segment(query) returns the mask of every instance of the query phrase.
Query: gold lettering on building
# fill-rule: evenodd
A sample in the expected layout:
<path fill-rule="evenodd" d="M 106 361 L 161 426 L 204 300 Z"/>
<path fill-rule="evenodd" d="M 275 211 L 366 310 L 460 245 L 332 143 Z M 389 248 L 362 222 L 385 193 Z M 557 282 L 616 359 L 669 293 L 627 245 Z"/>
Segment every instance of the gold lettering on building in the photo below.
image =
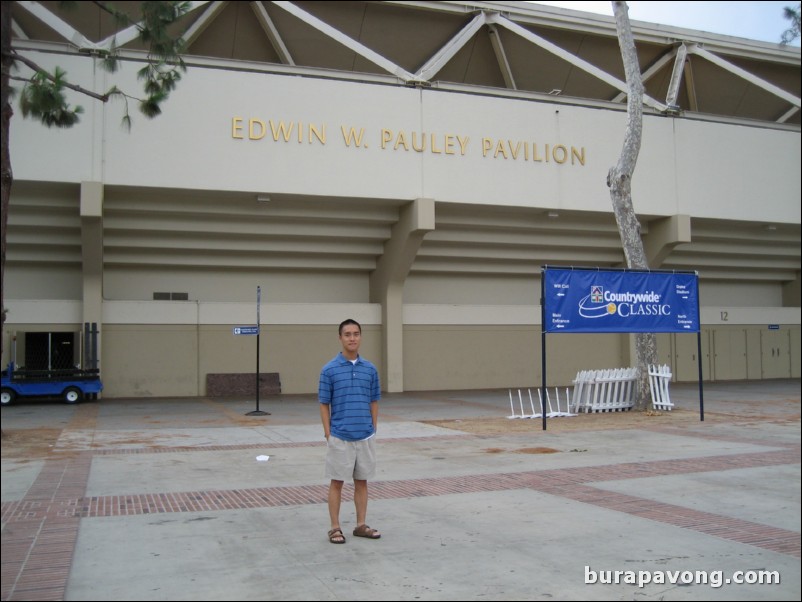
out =
<path fill-rule="evenodd" d="M 288 142 L 292 133 L 292 129 L 294 128 L 294 122 L 290 122 L 289 128 L 284 121 L 279 121 L 277 127 L 273 120 L 269 121 L 271 131 L 274 141 L 279 141 L 280 135 L 285 140 L 283 141 Z"/>
<path fill-rule="evenodd" d="M 396 132 L 384 127 L 380 132 L 380 148 L 385 151 L 388 147 L 394 150 L 414 151 L 420 153 L 428 152 L 435 154 L 457 155 L 458 151 L 462 157 L 466 154 L 470 137 L 451 134 L 440 135 L 429 132 L 407 132 L 400 130 Z"/>
<path fill-rule="evenodd" d="M 247 139 L 255 141 L 264 139 L 269 131 L 273 140 L 277 142 L 281 141 L 286 142 L 293 140 L 299 143 L 306 141 L 311 144 L 316 141 L 321 144 L 326 145 L 326 125 L 306 124 L 300 121 L 292 121 L 286 122 L 282 120 L 278 121 L 271 120 L 267 122 L 258 118 L 248 118 L 247 123 Z M 245 119 L 241 117 L 233 117 L 231 135 L 235 139 L 245 139 Z"/>
<path fill-rule="evenodd" d="M 396 142 L 394 146 L 394 150 L 398 150 L 399 146 L 403 146 L 406 151 L 410 150 L 409 146 L 406 141 L 406 137 L 404 132 L 399 132 Z"/>
<path fill-rule="evenodd" d="M 560 143 L 505 139 L 486 136 L 481 138 L 480 148 L 481 158 L 537 163 L 554 163 L 559 165 L 586 166 L 586 147 Z M 231 117 L 231 138 L 238 140 L 258 141 L 263 139 L 287 143 L 291 142 L 327 145 L 327 124 L 315 124 L 310 122 L 238 117 Z M 397 130 L 382 127 L 378 132 L 378 149 L 386 150 L 458 156 L 464 157 L 469 154 L 470 137 L 457 134 L 412 130 Z M 350 125 L 340 125 L 343 143 L 348 148 L 369 148 L 369 141 L 375 139 L 367 128 Z"/>
<path fill-rule="evenodd" d="M 363 145 L 362 143 L 365 132 L 365 128 L 360 128 L 358 134 L 355 127 L 351 127 L 346 131 L 346 126 L 341 126 L 341 130 L 346 146 L 350 147 L 353 142 L 356 147 L 359 147 Z M 366 143 L 363 147 L 367 147 Z"/>
<path fill-rule="evenodd" d="M 309 124 L 309 143 L 313 143 L 313 134 L 321 144 L 326 145 L 326 129 L 324 124 L 320 130 L 313 124 Z"/>
<path fill-rule="evenodd" d="M 258 140 L 263 138 L 267 134 L 267 129 L 264 121 L 257 119 L 249 119 L 248 138 L 251 140 Z"/>
<path fill-rule="evenodd" d="M 584 166 L 586 159 L 586 151 L 584 147 L 579 147 L 547 143 L 542 146 L 535 142 L 505 140 L 484 137 L 481 144 L 482 156 L 486 158 L 529 161 L 539 163 L 547 163 L 551 162 Z"/>
<path fill-rule="evenodd" d="M 243 118 L 239 117 L 233 117 L 232 120 L 232 138 L 239 139 L 243 139 L 244 137 L 242 133 L 242 124 Z"/>

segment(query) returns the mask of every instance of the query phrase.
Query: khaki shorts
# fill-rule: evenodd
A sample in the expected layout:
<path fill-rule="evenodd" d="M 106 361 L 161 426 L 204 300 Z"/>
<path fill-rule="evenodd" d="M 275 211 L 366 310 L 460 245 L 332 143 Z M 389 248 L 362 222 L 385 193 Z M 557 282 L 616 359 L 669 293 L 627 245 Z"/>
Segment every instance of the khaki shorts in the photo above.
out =
<path fill-rule="evenodd" d="M 359 441 L 344 441 L 331 435 L 328 440 L 328 447 L 326 459 L 325 478 L 332 480 L 342 481 L 359 480 L 368 480 L 373 478 L 375 474 L 376 464 L 374 437 Z"/>

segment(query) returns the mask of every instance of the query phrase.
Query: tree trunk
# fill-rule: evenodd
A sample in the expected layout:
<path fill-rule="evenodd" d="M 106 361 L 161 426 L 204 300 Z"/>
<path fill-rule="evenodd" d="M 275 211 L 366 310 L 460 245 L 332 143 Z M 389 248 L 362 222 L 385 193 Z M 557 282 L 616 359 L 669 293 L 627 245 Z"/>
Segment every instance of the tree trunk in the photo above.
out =
<path fill-rule="evenodd" d="M 9 131 L 10 119 L 13 112 L 9 103 L 9 76 L 12 62 L 10 53 L 11 45 L 11 2 L 3 1 L 0 7 L 0 47 L 2 63 L 2 71 L 0 75 L 0 123 L 1 127 L 0 140 L 0 184 L 2 188 L 2 212 L 0 216 L 0 355 L 1 358 L 4 344 L 4 327 L 6 316 L 6 312 L 4 304 L 4 284 L 6 253 L 6 238 L 10 192 L 13 179 L 9 154 Z M 4 432 L 0 427 L 0 436 L 4 436 Z M 5 366 L 0 366 L 1 371 Z"/>
<path fill-rule="evenodd" d="M 626 2 L 612 1 L 628 90 L 627 115 L 628 119 L 623 148 L 617 164 L 609 170 L 607 183 L 610 188 L 612 204 L 628 268 L 648 269 L 648 263 L 640 233 L 640 224 L 634 210 L 631 192 L 631 183 L 640 148 L 642 135 L 642 108 L 643 86 L 637 54 L 628 16 L 628 8 Z M 644 410 L 650 396 L 648 373 L 649 365 L 657 363 L 657 348 L 655 335 L 651 333 L 637 333 L 636 338 L 636 354 L 640 376 L 636 408 Z"/>
<path fill-rule="evenodd" d="M 3 350 L 4 338 L 2 329 L 5 323 L 6 313 L 4 302 L 4 281 L 6 257 L 6 237 L 10 194 L 13 178 L 9 154 L 9 133 L 10 119 L 13 112 L 9 103 L 9 77 L 12 61 L 10 52 L 11 48 L 11 8 L 12 2 L 4 1 L 1 3 L 0 40 L 0 49 L 2 53 L 2 71 L 0 84 L 1 92 L 0 104 L 2 131 L 0 143 L 1 147 L 0 167 L 1 171 L 2 203 L 1 231 L 0 268 L 0 355 Z"/>

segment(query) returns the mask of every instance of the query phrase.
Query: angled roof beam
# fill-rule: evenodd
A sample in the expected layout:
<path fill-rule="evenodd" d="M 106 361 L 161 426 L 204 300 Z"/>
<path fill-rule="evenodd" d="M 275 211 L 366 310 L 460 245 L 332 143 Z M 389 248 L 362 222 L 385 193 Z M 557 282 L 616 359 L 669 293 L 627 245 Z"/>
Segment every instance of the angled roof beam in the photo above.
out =
<path fill-rule="evenodd" d="M 626 83 L 565 50 L 504 17 L 499 15 L 490 15 L 487 19 L 502 26 L 519 35 L 530 42 L 553 54 L 626 94 L 628 90 Z M 667 109 L 665 105 L 645 94 L 643 94 L 643 103 L 663 113 Z"/>
<path fill-rule="evenodd" d="M 140 30 L 140 24 L 136 23 L 106 38 L 98 44 L 98 48 L 110 49 L 114 46 L 122 46 L 138 38 Z M 208 3 L 208 0 L 191 2 L 190 12 Z M 194 28 L 199 24 L 195 23 L 190 29 Z M 204 20 L 205 15 L 201 17 L 200 21 Z M 187 39 L 187 35 L 185 32 L 184 39 Z M 214 4 L 223 4 L 221 1 Z M 212 10 L 217 10 L 214 6 Z"/>
<path fill-rule="evenodd" d="M 26 1 L 19 1 L 16 5 L 26 10 L 69 42 L 73 44 L 80 49 L 95 49 L 99 47 L 89 40 L 67 23 L 54 14 L 38 2 Z"/>
<path fill-rule="evenodd" d="M 645 71 L 642 74 L 642 80 L 644 83 L 650 79 L 662 69 L 676 54 L 676 48 L 672 48 L 664 54 Z M 626 93 L 621 92 L 612 99 L 612 102 L 623 102 L 627 95 Z"/>
<path fill-rule="evenodd" d="M 259 1 L 250 3 L 258 21 L 264 31 L 282 63 L 294 67 L 295 63 L 282 38 L 265 8 L 262 2 Z"/>
<path fill-rule="evenodd" d="M 698 112 L 698 99 L 696 91 L 694 74 L 693 73 L 693 68 L 690 60 L 686 60 L 684 67 L 684 77 L 686 85 L 689 107 L 691 111 Z"/>
<path fill-rule="evenodd" d="M 704 49 L 697 45 L 690 45 L 689 51 L 740 77 L 750 83 L 761 88 L 793 105 L 798 108 L 802 105 L 802 99 L 764 80 Z"/>
<path fill-rule="evenodd" d="M 687 55 L 687 46 L 683 43 L 676 50 L 676 58 L 674 64 L 671 78 L 666 98 L 666 104 L 669 106 L 676 106 L 680 87 L 682 80 L 682 76 Z"/>
<path fill-rule="evenodd" d="M 28 36 L 22 29 L 16 20 L 12 19 L 12 28 L 13 36 L 19 39 L 28 40 Z"/>
<path fill-rule="evenodd" d="M 498 62 L 502 76 L 508 89 L 517 90 L 517 86 L 508 60 L 496 25 L 490 24 L 488 27 L 491 44 Z"/>
<path fill-rule="evenodd" d="M 777 120 L 778 123 L 784 123 L 793 116 L 800 111 L 800 107 L 793 107 L 784 114 L 779 118 Z"/>
<path fill-rule="evenodd" d="M 369 48 L 288 1 L 275 1 L 274 5 L 283 9 L 322 33 L 350 49 L 369 61 L 406 82 L 416 82 L 420 81 L 417 77 Z"/>
<path fill-rule="evenodd" d="M 460 50 L 464 47 L 467 43 L 485 23 L 485 13 L 479 13 L 459 32 L 439 50 L 417 71 L 415 75 L 424 81 L 428 81 L 437 74 L 441 68 Z"/>
<path fill-rule="evenodd" d="M 222 11 L 227 2 L 219 1 L 214 1 L 210 5 L 196 21 L 183 33 L 183 38 L 188 48 L 203 32 Z"/>

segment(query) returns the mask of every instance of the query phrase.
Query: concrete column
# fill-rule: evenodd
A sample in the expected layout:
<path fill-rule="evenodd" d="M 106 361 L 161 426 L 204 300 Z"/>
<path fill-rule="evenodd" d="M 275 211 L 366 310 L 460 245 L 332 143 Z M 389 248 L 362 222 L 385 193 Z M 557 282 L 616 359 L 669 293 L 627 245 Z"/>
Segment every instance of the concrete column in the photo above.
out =
<path fill-rule="evenodd" d="M 649 266 L 654 269 L 658 269 L 678 244 L 691 242 L 691 221 L 689 215 L 675 215 L 648 222 L 648 232 L 644 237 L 644 246 Z"/>
<path fill-rule="evenodd" d="M 370 292 L 371 302 L 382 304 L 383 388 L 389 392 L 400 392 L 404 390 L 403 365 L 403 290 L 404 284 L 425 235 L 435 229 L 434 199 L 417 199 L 401 208 L 398 222 L 393 226 L 390 239 L 385 243 L 384 251 L 370 277 Z"/>
<path fill-rule="evenodd" d="M 97 323 L 100 329 L 102 324 L 103 278 L 103 205 L 104 186 L 101 182 L 81 182 L 80 209 L 82 253 L 83 294 L 82 313 L 83 323 Z"/>
<path fill-rule="evenodd" d="M 629 333 L 621 336 L 627 336 L 627 344 L 622 347 L 622 363 L 620 367 L 633 367 L 638 365 L 636 343 L 636 334 L 632 333 Z"/>
<path fill-rule="evenodd" d="M 648 233 L 643 237 L 646 256 L 650 268 L 659 269 L 676 246 L 683 243 L 688 243 L 692 241 L 691 230 L 691 220 L 689 215 L 679 214 L 655 220 L 648 223 Z M 627 366 L 637 366 L 636 335 L 631 333 L 628 337 L 628 349 Z"/>
<path fill-rule="evenodd" d="M 800 283 L 800 272 L 797 270 L 795 279 L 784 283 L 782 287 L 782 297 L 783 307 L 799 307 L 802 302 L 802 297 Z"/>

